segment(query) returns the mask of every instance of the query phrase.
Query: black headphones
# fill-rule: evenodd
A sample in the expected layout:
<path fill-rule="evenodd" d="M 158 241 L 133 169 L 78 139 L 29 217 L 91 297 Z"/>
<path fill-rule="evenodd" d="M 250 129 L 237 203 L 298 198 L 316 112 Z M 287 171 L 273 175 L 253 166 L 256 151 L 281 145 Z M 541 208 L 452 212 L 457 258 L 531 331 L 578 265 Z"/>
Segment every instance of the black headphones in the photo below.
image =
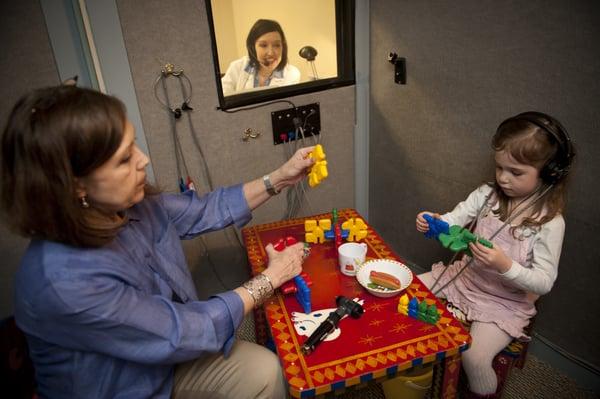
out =
<path fill-rule="evenodd" d="M 558 146 L 558 150 L 555 156 L 546 163 L 542 168 L 540 172 L 540 176 L 544 182 L 550 185 L 554 185 L 567 176 L 571 166 L 572 160 L 575 155 L 571 140 L 566 130 L 559 121 L 548 115 L 540 112 L 528 111 L 517 115 L 507 119 L 501 123 L 497 130 L 497 134 L 503 125 L 510 122 L 525 121 L 530 123 L 538 127 L 549 135 L 552 141 L 556 142 Z"/>

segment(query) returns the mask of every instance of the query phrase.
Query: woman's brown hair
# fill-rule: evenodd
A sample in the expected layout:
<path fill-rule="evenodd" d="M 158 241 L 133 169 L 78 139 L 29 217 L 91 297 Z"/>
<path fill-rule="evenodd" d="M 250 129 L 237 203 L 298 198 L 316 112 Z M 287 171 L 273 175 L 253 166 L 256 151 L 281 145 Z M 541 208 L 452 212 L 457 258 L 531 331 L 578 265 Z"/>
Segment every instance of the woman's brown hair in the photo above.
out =
<path fill-rule="evenodd" d="M 534 123 L 535 119 L 529 121 L 529 114 L 537 116 L 542 115 L 545 123 L 552 124 L 549 128 L 556 129 L 562 128 L 559 122 L 545 114 L 531 112 L 521 114 L 506 120 L 499 127 L 492 141 L 492 148 L 496 151 L 505 151 L 513 157 L 518 162 L 536 167 L 541 172 L 542 180 L 542 186 L 539 191 L 545 195 L 533 204 L 532 215 L 521 222 L 521 226 L 538 227 L 551 220 L 558 214 L 563 213 L 566 203 L 566 197 L 568 178 L 568 172 L 559 178 L 550 180 L 545 178 L 545 168 L 559 160 L 567 159 L 568 165 L 565 166 L 567 172 L 574 154 L 569 137 L 569 154 L 561 154 L 565 151 L 564 143 L 559 143 L 557 138 L 539 123 Z M 509 215 L 509 197 L 505 195 L 496 182 L 493 186 L 499 202 L 499 208 L 497 212 L 501 220 L 506 220 Z"/>
<path fill-rule="evenodd" d="M 246 46 L 250 60 L 249 62 L 251 66 L 258 69 L 260 67 L 260 63 L 258 60 L 255 45 L 258 39 L 264 34 L 272 32 L 277 32 L 280 34 L 282 42 L 282 51 L 281 60 L 276 69 L 278 71 L 283 70 L 288 62 L 288 47 L 286 38 L 282 28 L 277 21 L 266 19 L 259 19 L 254 23 L 249 32 L 246 41 Z"/>
<path fill-rule="evenodd" d="M 92 207 L 86 208 L 82 207 L 76 193 L 77 179 L 86 176 L 105 162 L 116 152 L 122 140 L 126 114 L 125 106 L 120 100 L 93 90 L 71 86 L 60 86 L 34 90 L 21 98 L 13 108 L 2 136 L 1 145 L 1 191 L 0 204 L 12 229 L 24 236 L 57 241 L 76 246 L 98 247 L 112 240 L 125 220 Z"/>

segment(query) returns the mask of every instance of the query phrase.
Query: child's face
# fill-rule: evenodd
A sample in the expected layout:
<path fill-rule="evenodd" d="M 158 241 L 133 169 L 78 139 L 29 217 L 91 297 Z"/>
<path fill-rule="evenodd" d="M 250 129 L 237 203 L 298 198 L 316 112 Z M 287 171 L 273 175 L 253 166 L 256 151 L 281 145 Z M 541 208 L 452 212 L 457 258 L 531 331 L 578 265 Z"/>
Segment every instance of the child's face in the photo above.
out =
<path fill-rule="evenodd" d="M 531 165 L 521 163 L 515 160 L 510 154 L 505 151 L 498 151 L 495 153 L 496 173 L 496 181 L 507 196 L 516 199 L 520 199 L 525 197 L 537 189 L 541 183 L 541 179 L 539 173 L 539 169 Z"/>

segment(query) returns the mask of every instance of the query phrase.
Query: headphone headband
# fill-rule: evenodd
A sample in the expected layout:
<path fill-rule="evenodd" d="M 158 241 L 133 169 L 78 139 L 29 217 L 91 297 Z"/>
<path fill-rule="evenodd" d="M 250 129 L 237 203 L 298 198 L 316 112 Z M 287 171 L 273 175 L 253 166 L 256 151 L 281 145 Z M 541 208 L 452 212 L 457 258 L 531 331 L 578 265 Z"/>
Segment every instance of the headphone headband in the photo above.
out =
<path fill-rule="evenodd" d="M 520 121 L 526 121 L 536 126 L 553 138 L 556 142 L 558 146 L 557 154 L 542 168 L 541 173 L 542 178 L 550 184 L 554 184 L 563 178 L 568 174 L 574 154 L 572 143 L 569 135 L 566 130 L 558 120 L 546 114 L 540 112 L 528 111 L 517 115 L 507 119 L 500 124 L 497 131 L 500 131 L 501 127 L 509 122 Z"/>

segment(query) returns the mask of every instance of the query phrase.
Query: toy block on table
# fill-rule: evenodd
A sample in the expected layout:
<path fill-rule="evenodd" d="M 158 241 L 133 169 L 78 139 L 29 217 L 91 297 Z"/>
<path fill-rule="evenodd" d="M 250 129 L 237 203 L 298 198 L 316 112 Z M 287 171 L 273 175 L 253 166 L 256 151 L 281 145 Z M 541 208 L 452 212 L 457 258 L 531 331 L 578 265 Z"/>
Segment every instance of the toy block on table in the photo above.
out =
<path fill-rule="evenodd" d="M 325 242 L 326 238 L 324 232 L 331 229 L 331 219 L 322 219 L 318 221 L 311 219 L 305 221 L 305 241 L 309 243 L 321 243 Z"/>
<path fill-rule="evenodd" d="M 334 240 L 335 242 L 336 249 L 342 244 L 342 240 L 346 239 L 348 237 L 349 231 L 343 229 L 340 225 L 338 221 L 338 216 L 337 209 L 333 207 L 332 212 L 332 224 L 331 228 L 324 232 L 326 240 Z"/>
<path fill-rule="evenodd" d="M 294 294 L 298 291 L 298 287 L 295 280 L 289 280 L 281 285 L 280 289 L 283 294 L 290 294 L 294 293 Z M 310 287 L 313 283 L 307 273 L 303 271 L 303 272 L 300 273 L 299 277 L 301 277 L 304 281 L 307 286 Z"/>
<path fill-rule="evenodd" d="M 292 245 L 297 243 L 297 241 L 294 237 L 288 236 L 288 237 L 280 239 L 278 242 L 273 245 L 275 250 L 279 251 L 283 251 L 287 246 Z"/>
<path fill-rule="evenodd" d="M 303 309 L 304 313 L 309 314 L 311 311 L 311 292 L 306 281 L 301 276 L 297 276 L 293 278 L 297 288 L 297 291 L 295 297 Z"/>
<path fill-rule="evenodd" d="M 336 231 L 335 233 L 336 228 L 339 228 L 339 224 L 335 223 L 330 229 L 324 231 L 324 236 L 326 240 L 335 240 L 336 236 Z M 348 230 L 340 229 L 339 234 L 339 235 L 342 239 L 346 239 L 349 235 L 349 231 Z"/>
<path fill-rule="evenodd" d="M 327 178 L 328 174 L 326 156 L 326 155 L 322 146 L 323 145 L 317 144 L 314 149 L 308 156 L 315 160 L 308 175 L 308 182 L 310 187 L 314 187 L 321 183 L 321 181 Z"/>
<path fill-rule="evenodd" d="M 417 313 L 417 318 L 422 321 L 426 321 L 426 317 L 428 305 L 424 300 L 419 303 Z"/>
<path fill-rule="evenodd" d="M 416 297 L 414 297 L 409 301 L 408 308 L 408 316 L 410 317 L 417 318 L 418 309 L 419 303 Z"/>
<path fill-rule="evenodd" d="M 421 321 L 432 324 L 436 324 L 440 318 L 439 312 L 435 304 L 427 305 L 427 302 L 424 300 L 420 302 L 415 296 L 409 302 L 407 294 L 405 294 L 400 297 L 398 305 L 398 312 Z"/>
<path fill-rule="evenodd" d="M 338 213 L 336 208 L 333 208 L 331 213 L 332 215 L 332 221 L 334 225 L 338 223 L 339 218 Z"/>
<path fill-rule="evenodd" d="M 424 233 L 427 238 L 433 238 L 437 239 L 441 233 L 448 234 L 449 232 L 449 224 L 442 220 L 434 217 L 428 214 L 424 214 L 423 217 L 427 222 L 429 227 L 428 231 Z"/>
<path fill-rule="evenodd" d="M 440 318 L 440 316 L 437 308 L 434 303 L 427 308 L 427 312 L 425 316 L 425 321 L 431 324 L 435 324 Z"/>
<path fill-rule="evenodd" d="M 407 294 L 403 294 L 399 299 L 398 306 L 398 312 L 405 315 L 408 315 L 408 307 L 409 301 L 408 296 Z"/>
<path fill-rule="evenodd" d="M 309 287 L 312 283 L 305 272 L 303 272 L 293 279 L 283 284 L 280 288 L 284 294 L 291 293 L 295 293 L 295 297 L 296 299 L 302 307 L 305 313 L 311 313 L 311 292 Z M 297 243 L 297 240 L 293 237 L 289 236 L 279 240 L 273 245 L 275 250 L 279 251 L 283 251 L 286 247 Z"/>
<path fill-rule="evenodd" d="M 494 245 L 489 241 L 477 236 L 467 229 L 457 225 L 450 226 L 448 234 L 442 233 L 439 234 L 438 239 L 444 247 L 456 252 L 463 252 L 472 257 L 472 254 L 469 248 L 469 243 L 474 242 L 479 242 L 490 249 Z"/>
<path fill-rule="evenodd" d="M 367 230 L 367 226 L 365 222 L 360 218 L 352 218 L 347 220 L 343 223 L 341 227 L 343 231 L 346 230 L 349 232 L 347 236 L 347 240 L 352 242 L 353 241 L 359 241 L 366 237 L 368 233 Z"/>
<path fill-rule="evenodd" d="M 336 248 L 340 246 L 343 240 L 352 241 L 359 241 L 365 238 L 368 234 L 366 223 L 360 218 L 352 218 L 348 219 L 342 223 L 339 223 L 337 211 L 334 207 L 332 211 L 332 219 L 321 219 L 317 221 L 313 219 L 305 220 L 305 241 L 311 243 L 322 243 L 328 240 L 335 240 Z"/>

